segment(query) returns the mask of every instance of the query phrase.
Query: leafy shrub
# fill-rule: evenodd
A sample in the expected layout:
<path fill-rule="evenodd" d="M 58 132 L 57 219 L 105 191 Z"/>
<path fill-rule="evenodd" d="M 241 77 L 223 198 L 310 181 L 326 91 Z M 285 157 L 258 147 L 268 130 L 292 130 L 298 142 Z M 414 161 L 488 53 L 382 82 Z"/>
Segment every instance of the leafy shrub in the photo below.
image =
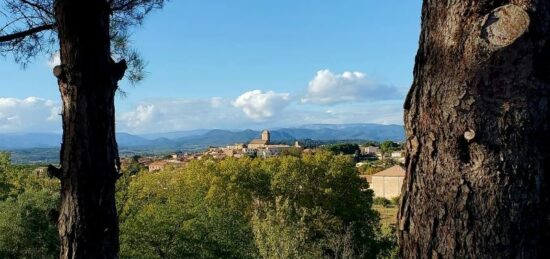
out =
<path fill-rule="evenodd" d="M 374 202 L 375 205 L 378 205 L 386 207 L 390 207 L 392 204 L 392 203 L 389 199 L 382 197 L 376 197 L 373 202 Z"/>
<path fill-rule="evenodd" d="M 391 202 L 392 204 L 397 206 L 397 204 L 398 206 L 401 198 L 400 196 L 396 196 L 398 197 L 393 197 L 391 200 Z"/>
<path fill-rule="evenodd" d="M 353 144 L 346 143 L 342 144 L 334 144 L 327 147 L 327 150 L 331 151 L 332 153 L 337 155 L 339 154 L 343 154 L 352 155 L 356 153 L 356 152 L 360 152 L 360 149 L 358 144 Z"/>

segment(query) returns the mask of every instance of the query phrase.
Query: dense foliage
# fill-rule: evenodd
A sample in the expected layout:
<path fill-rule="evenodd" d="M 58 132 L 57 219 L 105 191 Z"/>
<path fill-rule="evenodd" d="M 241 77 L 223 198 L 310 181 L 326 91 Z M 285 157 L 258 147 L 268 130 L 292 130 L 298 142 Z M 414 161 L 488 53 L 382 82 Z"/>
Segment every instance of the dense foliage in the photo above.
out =
<path fill-rule="evenodd" d="M 344 143 L 342 144 L 337 144 L 329 145 L 327 148 L 327 149 L 335 154 L 347 154 L 352 155 L 350 154 L 355 154 L 360 151 L 359 145 L 357 144 Z"/>
<path fill-rule="evenodd" d="M 351 157 L 318 152 L 313 155 L 294 156 L 290 155 L 276 158 L 262 159 L 245 158 L 216 161 L 209 159 L 194 161 L 181 168 L 171 168 L 155 173 L 149 173 L 134 160 L 123 168 L 125 173 L 117 185 L 117 204 L 120 215 L 121 258 L 373 258 L 386 256 L 391 250 L 394 240 L 389 236 L 384 236 L 380 230 L 378 213 L 372 210 L 373 196 L 366 183 L 359 178 Z M 32 173 L 30 168 L 14 167 L 4 163 L 0 155 L 0 168 L 6 165 L 0 176 L 1 189 L 0 216 L 0 258 L 53 258 L 57 256 L 57 232 L 52 215 L 58 201 L 58 192 L 56 183 L 43 176 Z"/>
<path fill-rule="evenodd" d="M 380 144 L 380 150 L 381 150 L 383 154 L 387 154 L 397 150 L 401 149 L 401 147 L 399 144 L 392 141 L 385 141 Z"/>
<path fill-rule="evenodd" d="M 58 254 L 58 247 L 59 243 L 55 221 L 54 211 L 59 200 L 58 185 L 60 184 L 32 172 L 32 168 L 23 166 L 11 166 L 8 153 L 0 153 L 0 258 L 56 258 Z"/>

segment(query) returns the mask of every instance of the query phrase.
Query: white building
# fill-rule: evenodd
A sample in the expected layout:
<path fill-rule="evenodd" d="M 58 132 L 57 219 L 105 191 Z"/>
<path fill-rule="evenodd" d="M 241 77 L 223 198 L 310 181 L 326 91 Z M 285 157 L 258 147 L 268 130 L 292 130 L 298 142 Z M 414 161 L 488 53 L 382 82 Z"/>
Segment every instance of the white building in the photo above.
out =
<path fill-rule="evenodd" d="M 402 187 L 406 172 L 403 167 L 398 165 L 392 167 L 373 175 L 370 180 L 370 187 L 374 192 L 375 197 L 382 197 L 390 199 L 400 196 Z"/>
<path fill-rule="evenodd" d="M 367 146 L 369 147 L 362 147 L 360 148 L 362 156 L 363 155 L 368 155 L 373 156 L 380 152 L 380 151 L 379 147 L 371 146 Z"/>
<path fill-rule="evenodd" d="M 290 149 L 290 145 L 272 145 L 270 142 L 270 138 L 271 134 L 268 130 L 264 130 L 261 135 L 261 139 L 255 139 L 250 142 L 247 146 L 248 147 L 242 151 L 250 155 L 255 154 L 260 157 L 264 157 L 264 158 L 272 156 L 278 156 L 282 154 L 286 150 Z M 295 145 L 300 145 L 296 141 Z"/>

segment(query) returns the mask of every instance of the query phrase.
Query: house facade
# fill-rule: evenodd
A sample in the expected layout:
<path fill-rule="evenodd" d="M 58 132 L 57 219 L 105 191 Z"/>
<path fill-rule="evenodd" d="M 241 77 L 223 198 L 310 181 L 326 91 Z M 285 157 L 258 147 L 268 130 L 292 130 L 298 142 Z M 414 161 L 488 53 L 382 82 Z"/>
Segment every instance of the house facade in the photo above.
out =
<path fill-rule="evenodd" d="M 405 176 L 406 172 L 400 165 L 397 165 L 392 167 L 373 175 L 372 176 L 369 182 L 370 183 L 370 187 L 374 192 L 375 197 L 383 197 L 389 199 L 401 196 L 401 191 Z"/>

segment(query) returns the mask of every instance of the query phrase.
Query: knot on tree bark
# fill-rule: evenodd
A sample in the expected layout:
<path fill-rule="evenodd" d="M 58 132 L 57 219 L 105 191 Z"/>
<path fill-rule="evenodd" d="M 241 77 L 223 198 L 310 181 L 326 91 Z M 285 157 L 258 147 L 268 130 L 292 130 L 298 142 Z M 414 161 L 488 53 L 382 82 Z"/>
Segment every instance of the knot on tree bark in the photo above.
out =
<path fill-rule="evenodd" d="M 469 142 L 470 142 L 474 140 L 476 136 L 476 132 L 474 130 L 470 129 L 469 129 L 464 133 L 464 137 L 468 143 Z"/>
<path fill-rule="evenodd" d="M 54 76 L 59 80 L 63 82 L 66 82 L 66 75 L 65 66 L 63 65 L 58 65 L 54 67 L 53 72 Z"/>
<path fill-rule="evenodd" d="M 115 82 L 117 82 L 121 80 L 123 78 L 126 71 L 128 67 L 127 64 L 126 60 L 123 59 L 122 61 L 116 62 L 113 61 L 112 70 L 112 77 Z"/>
<path fill-rule="evenodd" d="M 61 179 L 62 170 L 57 168 L 56 167 L 52 165 L 48 165 L 47 172 L 48 176 L 51 178 L 56 177 L 54 178 Z"/>
<path fill-rule="evenodd" d="M 501 48 L 512 44 L 526 32 L 530 24 L 530 18 L 528 13 L 522 8 L 513 4 L 507 4 L 509 5 L 502 6 L 494 10 L 484 18 L 481 37 L 494 47 Z"/>

